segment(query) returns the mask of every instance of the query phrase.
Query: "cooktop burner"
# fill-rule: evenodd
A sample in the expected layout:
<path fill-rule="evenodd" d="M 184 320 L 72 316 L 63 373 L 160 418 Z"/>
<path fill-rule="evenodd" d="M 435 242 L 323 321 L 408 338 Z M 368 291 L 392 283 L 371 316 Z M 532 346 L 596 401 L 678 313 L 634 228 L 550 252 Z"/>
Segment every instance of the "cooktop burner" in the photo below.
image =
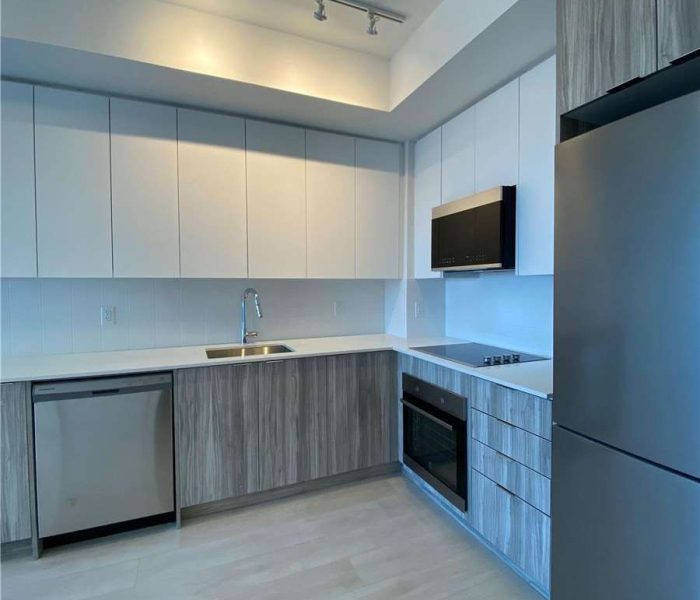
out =
<path fill-rule="evenodd" d="M 530 362 L 548 359 L 545 357 L 512 351 L 507 349 L 474 343 L 465 343 L 411 348 L 419 351 L 473 367 L 479 367 Z"/>

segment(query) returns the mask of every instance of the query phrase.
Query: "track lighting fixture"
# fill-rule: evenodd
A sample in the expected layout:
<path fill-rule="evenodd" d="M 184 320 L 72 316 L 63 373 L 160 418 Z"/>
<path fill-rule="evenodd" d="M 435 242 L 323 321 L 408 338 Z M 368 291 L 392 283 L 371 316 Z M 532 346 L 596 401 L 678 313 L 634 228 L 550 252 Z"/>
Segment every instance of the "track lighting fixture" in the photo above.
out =
<path fill-rule="evenodd" d="M 317 8 L 313 14 L 315 19 L 321 22 L 327 20 L 326 9 L 324 2 L 324 0 L 316 0 Z"/>
<path fill-rule="evenodd" d="M 404 23 L 406 19 L 405 15 L 377 7 L 362 0 L 328 0 L 342 6 L 365 12 L 368 18 L 368 26 L 366 32 L 370 35 L 375 36 L 378 34 L 377 23 L 380 19 L 388 20 L 400 24 Z M 327 20 L 325 0 L 315 0 L 317 7 L 313 14 L 315 19 L 319 21 L 323 21 Z"/>
<path fill-rule="evenodd" d="M 376 27 L 377 22 L 380 18 L 377 14 L 372 11 L 368 11 L 367 14 L 369 23 L 366 32 L 370 35 L 375 36 L 379 33 Z"/>

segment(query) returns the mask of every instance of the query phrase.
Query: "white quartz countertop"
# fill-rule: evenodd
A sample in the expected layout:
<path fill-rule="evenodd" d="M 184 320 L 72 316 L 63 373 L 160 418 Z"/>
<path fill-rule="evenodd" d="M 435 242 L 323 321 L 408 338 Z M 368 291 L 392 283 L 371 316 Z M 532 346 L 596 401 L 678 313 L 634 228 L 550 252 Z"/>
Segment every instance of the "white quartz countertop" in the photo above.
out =
<path fill-rule="evenodd" d="M 264 341 L 263 344 L 282 343 L 292 348 L 292 352 L 271 355 L 249 356 L 237 358 L 207 359 L 205 350 L 209 348 L 226 347 L 234 344 L 164 348 L 67 354 L 3 357 L 0 366 L 0 382 L 39 381 L 135 373 L 248 362 L 291 359 L 305 357 L 384 350 L 393 350 L 500 384 L 545 398 L 552 393 L 552 360 L 527 363 L 475 368 L 420 352 L 411 347 L 466 342 L 456 338 L 438 337 L 409 339 L 385 334 Z"/>

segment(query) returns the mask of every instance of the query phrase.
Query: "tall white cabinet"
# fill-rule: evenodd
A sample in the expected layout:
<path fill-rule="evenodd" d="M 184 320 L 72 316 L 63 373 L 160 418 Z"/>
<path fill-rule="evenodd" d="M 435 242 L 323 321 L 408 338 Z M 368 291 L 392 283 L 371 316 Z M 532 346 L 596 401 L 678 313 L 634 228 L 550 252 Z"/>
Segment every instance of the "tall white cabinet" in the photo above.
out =
<path fill-rule="evenodd" d="M 475 137 L 476 143 L 475 166 L 475 193 L 497 186 L 506 185 L 516 185 L 518 181 L 518 160 L 519 144 L 518 140 L 519 114 L 519 80 L 515 79 L 475 105 Z"/>
<path fill-rule="evenodd" d="M 442 193 L 441 202 L 445 203 L 474 194 L 476 190 L 475 171 L 476 142 L 475 121 L 476 107 L 471 107 L 450 120 L 442 126 Z"/>
<path fill-rule="evenodd" d="M 307 277 L 312 278 L 355 278 L 355 201 L 355 141 L 352 137 L 329 133 L 306 130 L 306 143 Z"/>
<path fill-rule="evenodd" d="M 36 86 L 35 94 L 36 193 L 38 252 L 38 276 L 43 277 L 112 277 L 112 253 L 109 118 L 109 99 L 103 96 Z"/>
<path fill-rule="evenodd" d="M 180 273 L 179 258 L 179 226 L 176 131 L 176 109 L 169 106 L 111 98 L 111 156 L 114 277 L 178 277 Z"/>
<path fill-rule="evenodd" d="M 246 141 L 247 145 L 248 240 L 249 276 L 255 278 L 306 278 L 306 196 L 305 173 L 305 129 L 257 121 L 247 121 Z"/>
<path fill-rule="evenodd" d="M 0 187 L 1 206 L 0 211 L 1 243 L 0 254 L 1 256 L 0 277 L 33 277 L 37 276 L 34 151 L 33 86 L 24 84 L 2 81 L 1 86 L 1 139 L 2 163 Z"/>
<path fill-rule="evenodd" d="M 194 110 L 178 109 L 178 163 L 181 276 L 187 278 L 247 278 L 246 163 L 245 138 L 245 121 L 240 118 Z"/>
<path fill-rule="evenodd" d="M 356 139 L 356 277 L 361 278 L 396 278 L 400 276 L 399 268 L 400 148 L 399 144 L 363 139 Z"/>
<path fill-rule="evenodd" d="M 442 277 L 440 271 L 431 271 L 431 230 L 432 208 L 441 204 L 442 170 L 442 129 L 438 128 L 415 143 L 414 172 L 414 198 L 413 241 L 413 277 L 417 279 Z"/>
<path fill-rule="evenodd" d="M 554 220 L 554 151 L 556 140 L 556 60 L 552 57 L 526 73 L 520 78 L 519 163 L 519 178 L 517 192 L 517 213 L 518 233 L 517 248 L 518 262 L 517 269 L 519 275 L 553 274 Z"/>

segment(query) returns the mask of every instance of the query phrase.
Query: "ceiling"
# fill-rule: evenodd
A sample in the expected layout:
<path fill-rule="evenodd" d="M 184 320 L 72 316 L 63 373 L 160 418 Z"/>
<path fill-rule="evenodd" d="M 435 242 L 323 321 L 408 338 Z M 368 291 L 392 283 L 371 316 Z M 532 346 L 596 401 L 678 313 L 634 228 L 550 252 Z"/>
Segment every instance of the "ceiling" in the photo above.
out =
<path fill-rule="evenodd" d="M 371 36 L 366 33 L 367 21 L 365 13 L 326 0 L 328 19 L 323 23 L 312 18 L 316 5 L 314 0 L 161 0 L 168 3 L 179 5 L 258 26 L 287 33 L 385 58 L 389 58 L 401 47 L 414 31 L 443 0 L 368 0 L 375 6 L 399 12 L 408 18 L 403 25 L 384 20 L 378 23 L 379 35 Z"/>

